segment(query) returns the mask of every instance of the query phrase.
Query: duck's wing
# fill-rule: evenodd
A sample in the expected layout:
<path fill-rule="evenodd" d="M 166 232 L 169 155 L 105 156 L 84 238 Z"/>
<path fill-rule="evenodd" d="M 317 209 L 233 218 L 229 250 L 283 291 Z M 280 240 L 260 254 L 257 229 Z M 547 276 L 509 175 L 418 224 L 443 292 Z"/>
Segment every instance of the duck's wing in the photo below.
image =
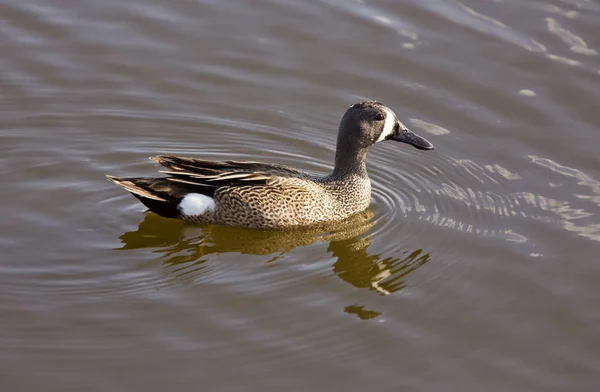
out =
<path fill-rule="evenodd" d="M 256 162 L 228 161 L 219 162 L 179 157 L 168 155 L 160 155 L 150 159 L 169 169 L 160 172 L 169 176 L 158 178 L 120 178 L 112 176 L 107 176 L 109 180 L 124 188 L 132 194 L 151 210 L 163 216 L 176 218 L 182 216 L 180 204 L 189 193 L 205 195 L 212 200 L 217 190 L 228 188 L 234 190 L 239 187 L 256 186 L 275 186 L 280 185 L 301 188 L 310 182 L 310 175 L 301 171 L 281 165 L 273 165 Z"/>
<path fill-rule="evenodd" d="M 159 155 L 149 158 L 157 163 L 170 169 L 170 171 L 187 172 L 198 174 L 218 174 L 236 172 L 260 172 L 283 176 L 302 177 L 309 176 L 305 172 L 282 165 L 265 163 L 250 161 L 236 161 L 232 160 L 224 161 L 213 161 L 169 155 Z"/>
<path fill-rule="evenodd" d="M 219 191 L 232 192 L 243 189 L 248 186 L 274 186 L 285 183 L 291 177 L 279 177 L 273 174 L 257 172 L 228 172 L 217 174 L 199 174 L 188 171 L 163 171 L 168 177 L 153 178 L 149 177 L 140 177 L 122 178 L 111 176 L 106 177 L 111 181 L 127 190 L 138 199 L 152 211 L 162 216 L 174 218 L 179 218 L 186 214 L 181 209 L 181 203 L 190 193 L 196 196 L 201 195 L 207 198 L 201 200 L 203 205 L 207 206 L 214 203 L 215 193 Z"/>
<path fill-rule="evenodd" d="M 160 155 L 150 159 L 169 169 L 160 172 L 168 175 L 167 179 L 174 182 L 211 188 L 247 186 L 252 185 L 275 185 L 282 182 L 287 178 L 300 178 L 309 179 L 309 175 L 299 170 L 287 167 L 287 166 L 248 161 L 212 161 L 166 155 Z"/>

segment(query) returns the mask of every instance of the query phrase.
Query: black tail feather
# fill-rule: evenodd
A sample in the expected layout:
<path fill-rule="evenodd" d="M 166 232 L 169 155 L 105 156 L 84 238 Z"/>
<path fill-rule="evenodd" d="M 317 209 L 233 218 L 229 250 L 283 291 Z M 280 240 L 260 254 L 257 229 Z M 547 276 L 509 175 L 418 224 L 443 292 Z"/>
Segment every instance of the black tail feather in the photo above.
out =
<path fill-rule="evenodd" d="M 177 207 L 178 207 L 179 202 L 167 201 L 161 201 L 150 199 L 134 193 L 131 194 L 142 202 L 149 210 L 161 216 L 169 218 L 180 218 L 181 215 Z"/>
<path fill-rule="evenodd" d="M 185 187 L 175 184 L 165 178 L 120 178 L 112 176 L 106 176 L 109 180 L 124 188 L 143 203 L 151 211 L 159 215 L 170 218 L 179 218 L 181 215 L 178 206 L 182 199 L 188 192 Z"/>

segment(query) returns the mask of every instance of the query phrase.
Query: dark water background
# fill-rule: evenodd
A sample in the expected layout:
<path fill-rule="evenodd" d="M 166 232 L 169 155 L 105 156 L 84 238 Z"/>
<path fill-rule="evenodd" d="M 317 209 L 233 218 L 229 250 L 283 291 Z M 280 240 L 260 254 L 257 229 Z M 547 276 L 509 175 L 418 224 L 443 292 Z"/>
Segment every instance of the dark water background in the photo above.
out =
<path fill-rule="evenodd" d="M 405 1 L 201 1 L 179 0 L 79 1 L 7 0 L 0 4 L 0 391 L 324 390 L 433 391 L 595 391 L 600 389 L 600 59 L 600 2 L 591 0 Z M 402 121 L 437 145 L 431 154 L 393 143 L 375 146 L 368 159 L 374 192 L 371 208 L 348 228 L 326 233 L 274 233 L 188 225 L 147 214 L 136 200 L 105 180 L 103 175 L 154 175 L 157 169 L 146 157 L 163 152 L 208 158 L 265 160 L 323 172 L 331 169 L 338 120 L 349 105 L 368 97 L 390 105 Z"/>

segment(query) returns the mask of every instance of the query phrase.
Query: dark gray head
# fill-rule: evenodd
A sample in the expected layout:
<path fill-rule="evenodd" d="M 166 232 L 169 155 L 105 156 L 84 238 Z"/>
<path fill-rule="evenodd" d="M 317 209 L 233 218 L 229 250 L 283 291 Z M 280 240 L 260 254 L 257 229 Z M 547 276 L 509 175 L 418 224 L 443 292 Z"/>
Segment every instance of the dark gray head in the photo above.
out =
<path fill-rule="evenodd" d="M 374 101 L 368 101 L 355 104 L 349 107 L 341 120 L 338 141 L 338 149 L 340 144 L 345 147 L 355 146 L 361 149 L 365 149 L 378 142 L 389 140 L 393 140 L 409 144 L 419 149 L 426 150 L 432 150 L 434 147 L 429 141 L 409 131 L 405 125 L 399 121 L 393 111 L 381 103 Z"/>

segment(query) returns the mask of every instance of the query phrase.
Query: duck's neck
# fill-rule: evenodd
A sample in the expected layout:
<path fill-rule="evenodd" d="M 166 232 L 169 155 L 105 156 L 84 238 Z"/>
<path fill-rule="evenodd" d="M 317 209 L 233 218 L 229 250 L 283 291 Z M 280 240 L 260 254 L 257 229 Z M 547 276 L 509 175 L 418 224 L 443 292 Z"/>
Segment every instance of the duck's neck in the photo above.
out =
<path fill-rule="evenodd" d="M 332 174 L 324 179 L 328 188 L 330 193 L 337 202 L 337 204 L 341 208 L 339 217 L 346 217 L 363 210 L 370 204 L 371 190 L 371 185 L 367 174 L 366 165 L 366 149 L 361 149 L 354 147 L 346 149 L 337 149 L 335 160 L 335 166 Z"/>
<path fill-rule="evenodd" d="M 356 177 L 364 179 L 368 179 L 366 167 L 366 161 L 367 149 L 357 146 L 353 146 L 349 148 L 342 148 L 338 147 L 335 156 L 335 164 L 333 172 L 330 177 L 333 179 L 342 180 L 351 178 L 352 177 Z"/>

